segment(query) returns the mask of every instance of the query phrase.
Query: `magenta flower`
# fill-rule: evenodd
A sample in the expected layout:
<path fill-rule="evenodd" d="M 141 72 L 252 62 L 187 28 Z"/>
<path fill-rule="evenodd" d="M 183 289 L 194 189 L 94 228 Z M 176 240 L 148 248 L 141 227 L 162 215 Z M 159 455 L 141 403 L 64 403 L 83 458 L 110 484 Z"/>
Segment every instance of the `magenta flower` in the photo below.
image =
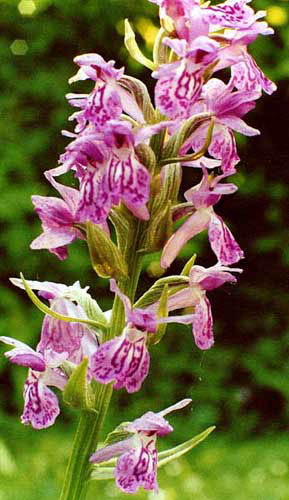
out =
<path fill-rule="evenodd" d="M 143 219 L 147 219 L 149 215 L 146 206 L 149 196 L 150 180 L 150 176 L 146 168 L 142 165 L 138 159 L 134 148 L 136 141 L 130 124 L 124 122 L 111 120 L 106 126 L 103 139 L 109 153 L 103 164 L 92 163 L 88 164 L 85 172 L 80 181 L 80 201 L 77 212 L 77 216 L 82 220 L 87 219 L 97 223 L 104 222 L 107 217 L 112 205 L 118 205 L 122 200 L 130 210 L 137 216 Z"/>
<path fill-rule="evenodd" d="M 90 461 L 93 463 L 100 463 L 108 460 L 114 457 L 119 457 L 116 465 L 115 474 L 116 484 L 124 493 L 136 493 L 140 487 L 158 492 L 157 475 L 157 455 L 156 442 L 157 436 L 164 436 L 174 430 L 164 417 L 164 416 L 173 411 L 181 409 L 190 403 L 192 399 L 184 399 L 178 403 L 158 413 L 148 412 L 141 417 L 130 423 L 126 424 L 123 429 L 133 436 L 115 444 L 110 445 L 98 450 L 91 456 Z"/>
<path fill-rule="evenodd" d="M 36 211 L 40 218 L 42 223 L 43 233 L 34 240 L 31 244 L 31 249 L 47 249 L 52 253 L 62 260 L 67 258 L 67 246 L 77 238 L 85 239 L 80 230 L 75 227 L 76 219 L 76 212 L 79 202 L 80 194 L 76 189 L 58 184 L 51 176 L 49 179 L 53 186 L 62 195 L 63 199 L 54 197 L 32 196 L 32 201 Z"/>
<path fill-rule="evenodd" d="M 164 121 L 154 125 L 149 125 L 133 129 L 130 123 L 117 120 L 110 120 L 103 128 L 102 132 L 97 132 L 90 126 L 81 134 L 66 148 L 66 152 L 61 158 L 62 166 L 49 171 L 48 176 L 60 175 L 71 169 L 75 171 L 80 184 L 79 202 L 74 216 L 78 222 L 90 221 L 97 224 L 105 224 L 112 206 L 123 202 L 135 216 L 145 220 L 150 217 L 146 205 L 149 197 L 150 187 L 150 174 L 144 165 L 140 162 L 135 148 L 138 144 L 147 142 L 152 135 L 156 134 L 171 123 Z"/>
<path fill-rule="evenodd" d="M 160 6 L 160 18 L 163 19 L 167 16 L 173 20 L 176 32 L 179 38 L 182 39 L 189 40 L 189 30 L 191 17 L 195 8 L 199 5 L 199 0 L 148 0 L 151 2 L 156 4 Z"/>
<path fill-rule="evenodd" d="M 63 390 L 67 380 L 63 373 L 57 369 L 67 358 L 67 353 L 57 354 L 50 350 L 46 351 L 45 354 L 35 351 L 25 344 L 12 338 L 1 336 L 0 341 L 15 347 L 4 355 L 13 363 L 30 368 L 27 379 L 24 386 L 24 410 L 20 421 L 25 425 L 31 424 L 35 429 L 41 429 L 53 425 L 56 418 L 60 412 L 57 398 L 51 390 L 46 386 L 50 385 Z"/>
<path fill-rule="evenodd" d="M 191 42 L 195 38 L 202 35 L 209 35 L 213 36 L 217 32 L 227 28 L 242 33 L 254 30 L 256 33 L 271 34 L 272 30 L 268 29 L 267 22 L 256 22 L 266 15 L 266 11 L 259 11 L 255 14 L 254 10 L 246 5 L 252 0 L 228 0 L 222 3 L 215 5 L 205 5 L 201 6 L 200 0 L 149 0 L 153 3 L 160 5 L 160 16 L 162 20 L 168 15 L 173 21 L 178 38 Z"/>
<path fill-rule="evenodd" d="M 80 111 L 74 113 L 69 119 L 72 120 L 76 119 L 78 122 L 74 132 L 80 133 L 84 130 L 87 124 L 94 125 L 96 130 L 101 130 L 108 120 L 114 119 L 117 120 L 121 118 L 121 113 L 125 112 L 140 123 L 144 122 L 143 114 L 136 101 L 132 95 L 123 88 L 120 84 L 121 79 L 124 75 L 124 68 L 118 69 L 114 67 L 116 61 L 110 61 L 106 62 L 100 55 L 91 53 L 78 56 L 73 61 L 81 67 L 74 77 L 70 78 L 69 83 L 90 79 L 95 82 L 95 86 L 93 90 L 90 94 L 80 94 L 70 93 L 66 96 L 69 102 L 72 106 L 80 108 Z"/>
<path fill-rule="evenodd" d="M 120 118 L 122 111 L 121 101 L 118 90 L 117 82 L 123 75 L 123 68 L 118 70 L 114 68 L 115 61 L 105 62 L 103 58 L 97 54 L 85 54 L 74 58 L 74 62 L 80 66 L 80 68 L 76 75 L 69 80 L 70 83 L 81 80 L 92 79 L 95 83 L 95 88 L 89 95 L 83 94 L 68 94 L 67 97 L 71 105 L 76 106 L 82 110 L 73 114 L 70 119 L 76 119 L 78 123 L 75 132 L 82 132 L 88 122 L 93 123 L 96 129 L 101 129 L 108 120 Z"/>
<path fill-rule="evenodd" d="M 239 91 L 249 92 L 260 91 L 262 88 L 267 94 L 271 95 L 277 88 L 276 84 L 266 77 L 253 58 L 248 52 L 244 49 L 241 56 L 236 63 L 232 65 L 231 70 L 231 75 L 230 86 L 235 86 Z"/>
<path fill-rule="evenodd" d="M 263 89 L 266 93 L 271 94 L 277 89 L 276 85 L 266 77 L 252 56 L 248 53 L 247 46 L 255 40 L 259 34 L 269 35 L 273 34 L 273 30 L 268 27 L 267 23 L 258 23 L 245 30 L 234 32 L 227 32 L 220 36 L 222 43 L 222 47 L 218 55 L 219 61 L 214 70 L 216 71 L 227 67 L 231 67 L 231 79 L 228 86 L 233 89 L 235 87 L 239 90 L 250 92 L 259 92 Z"/>
<path fill-rule="evenodd" d="M 161 266 L 165 269 L 169 267 L 182 248 L 190 239 L 204 230 L 208 228 L 209 241 L 212 249 L 216 256 L 219 263 L 226 266 L 238 262 L 244 255 L 238 244 L 220 216 L 215 215 L 213 207 L 220 199 L 222 195 L 232 194 L 237 190 L 237 186 L 231 183 L 224 184 L 220 182 L 226 176 L 225 174 L 216 177 L 208 176 L 207 170 L 203 167 L 203 177 L 201 183 L 188 190 L 184 195 L 187 201 L 191 203 L 191 214 L 179 229 L 173 234 L 164 247 L 161 258 Z M 175 217 L 179 217 L 176 212 Z"/>
<path fill-rule="evenodd" d="M 207 269 L 201 266 L 194 265 L 190 272 L 190 282 L 188 287 L 169 297 L 168 304 L 169 311 L 173 311 L 181 308 L 194 306 L 195 310 L 190 319 L 185 314 L 184 318 L 186 323 L 192 323 L 193 336 L 197 347 L 203 350 L 209 349 L 214 344 L 213 327 L 213 321 L 210 303 L 205 293 L 219 287 L 226 282 L 236 283 L 237 279 L 230 272 L 236 272 L 241 273 L 243 269 L 234 268 L 230 268 L 217 263 L 216 265 Z"/>
<path fill-rule="evenodd" d="M 9 337 L 0 337 L 0 341 L 15 347 L 5 354 L 10 361 L 19 365 L 29 367 L 28 377 L 24 386 L 24 411 L 20 421 L 26 425 L 31 424 L 36 430 L 52 426 L 60 411 L 57 398 L 47 386 L 54 386 L 63 391 L 68 377 L 58 368 L 66 360 L 78 365 L 85 356 L 91 357 L 98 347 L 98 342 L 94 333 L 81 323 L 67 323 L 47 315 L 45 315 L 42 328 L 40 341 L 35 351 L 23 343 Z M 74 290 L 81 290 L 77 282 L 71 287 L 60 284 L 45 282 L 27 282 L 31 288 L 39 290 L 40 295 L 49 300 L 51 309 L 61 314 L 81 319 L 87 319 L 83 309 L 64 296 Z M 22 280 L 14 279 L 11 281 L 17 286 L 23 288 Z"/>
<path fill-rule="evenodd" d="M 45 314 L 43 322 L 40 341 L 37 347 L 37 351 L 44 354 L 48 349 L 58 354 L 67 353 L 67 359 L 73 363 L 79 364 L 85 355 L 89 357 L 97 349 L 98 343 L 96 336 L 85 324 L 75 322 L 66 322 Z M 72 298 L 75 290 L 75 297 L 80 292 L 87 293 L 88 286 L 82 290 L 78 281 L 71 286 L 49 282 L 27 281 L 31 289 L 38 290 L 38 294 L 42 297 L 48 300 L 50 308 L 54 311 L 64 316 L 81 319 L 88 319 L 84 310 L 79 304 L 75 304 Z M 13 284 L 23 289 L 24 287 L 21 279 L 11 279 Z"/>
<path fill-rule="evenodd" d="M 91 368 L 94 378 L 98 381 L 106 384 L 115 380 L 114 388 L 118 389 L 125 387 L 128 392 L 134 392 L 139 390 L 143 381 L 147 375 L 149 369 L 150 359 L 148 350 L 146 346 L 147 334 L 156 332 L 157 320 L 156 315 L 141 309 L 133 309 L 129 299 L 118 288 L 115 281 L 111 279 L 111 291 L 115 292 L 121 299 L 125 307 L 126 321 L 126 325 L 121 335 L 110 340 L 101 345 L 92 357 L 91 362 Z"/>
<path fill-rule="evenodd" d="M 244 30 L 249 28 L 256 23 L 258 19 L 262 18 L 266 15 L 266 11 L 259 11 L 255 14 L 254 10 L 246 5 L 252 1 L 250 0 L 228 0 L 223 3 L 207 7 L 205 11 L 204 15 L 210 24 L 219 26 L 223 28 L 228 28 L 240 30 Z"/>
<path fill-rule="evenodd" d="M 213 60 L 217 58 L 218 52 L 219 44 L 205 36 L 200 36 L 194 40 L 190 46 L 183 40 L 173 40 L 166 37 L 163 42 L 167 45 L 178 55 L 180 59 L 173 63 L 163 64 L 151 75 L 158 80 L 155 89 L 155 96 L 156 104 L 162 113 L 173 119 L 180 118 L 189 118 L 192 114 L 193 110 L 193 106 L 201 94 L 203 82 L 203 75 L 207 67 Z"/>
<path fill-rule="evenodd" d="M 222 160 L 222 169 L 225 174 L 230 174 L 234 173 L 236 164 L 239 162 L 233 130 L 247 136 L 252 136 L 260 134 L 259 130 L 250 127 L 240 118 L 255 107 L 255 100 L 260 97 L 260 92 L 250 92 L 238 91 L 234 92 L 220 80 L 214 78 L 204 85 L 200 101 L 195 106 L 194 112 L 207 111 L 212 112 L 215 116 L 215 123 L 211 143 L 208 150 L 213 158 Z M 192 135 L 181 148 L 181 154 L 185 153 L 191 146 L 195 152 L 200 149 L 204 144 L 208 131 L 208 123 L 203 123 Z"/>

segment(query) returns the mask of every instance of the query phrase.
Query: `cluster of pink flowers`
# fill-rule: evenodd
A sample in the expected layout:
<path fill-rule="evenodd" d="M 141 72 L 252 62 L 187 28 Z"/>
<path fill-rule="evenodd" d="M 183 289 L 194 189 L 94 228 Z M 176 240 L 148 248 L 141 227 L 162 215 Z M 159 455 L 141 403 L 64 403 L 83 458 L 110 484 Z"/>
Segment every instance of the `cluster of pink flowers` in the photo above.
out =
<path fill-rule="evenodd" d="M 25 402 L 22 422 L 39 429 L 52 425 L 59 412 L 58 400 L 48 386 L 53 386 L 63 391 L 69 378 L 63 367 L 66 362 L 75 367 L 88 357 L 88 381 L 95 380 L 103 384 L 114 382 L 114 389 L 125 388 L 129 393 L 139 390 L 149 370 L 150 359 L 148 345 L 161 324 L 172 322 L 191 324 L 196 345 L 201 349 L 209 349 L 214 343 L 211 306 L 206 294 L 226 282 L 237 282 L 232 272 L 241 273 L 241 269 L 228 267 L 243 258 L 243 252 L 220 216 L 215 213 L 214 207 L 222 196 L 234 193 L 238 186 L 224 181 L 235 173 L 239 158 L 233 131 L 249 136 L 258 135 L 259 131 L 246 124 L 242 119 L 255 105 L 263 90 L 270 94 L 277 88 L 263 73 L 246 48 L 260 35 L 269 35 L 273 32 L 264 21 L 259 21 L 265 14 L 264 10 L 256 13 L 248 6 L 249 0 L 231 0 L 212 6 L 199 0 L 148 0 L 159 6 L 162 34 L 159 50 L 162 55 L 154 64 L 153 78 L 157 80 L 154 99 L 158 113 L 154 109 L 144 85 L 136 80 L 131 84 L 123 69 L 116 69 L 114 61 L 107 62 L 98 54 L 87 54 L 74 58 L 79 70 L 69 83 L 90 79 L 95 83 L 90 94 L 67 94 L 68 101 L 78 110 L 69 118 L 76 121 L 74 132 L 64 132 L 71 140 L 59 161 L 59 166 L 44 173 L 60 197 L 33 196 L 32 201 L 41 220 L 43 231 L 32 243 L 32 249 L 47 249 L 61 259 L 67 258 L 67 245 L 78 238 L 86 240 L 85 224 L 89 221 L 110 236 L 109 217 L 113 208 L 124 205 L 132 215 L 149 226 L 151 218 L 150 208 L 151 188 L 158 181 L 161 191 L 170 165 L 178 163 L 200 173 L 200 182 L 185 193 L 185 203 L 172 205 L 172 221 L 185 217 L 183 224 L 169 236 L 163 246 L 160 263 L 164 270 L 168 268 L 186 243 L 198 233 L 207 230 L 210 246 L 218 262 L 208 269 L 194 264 L 187 274 L 185 284 L 169 295 L 167 302 L 167 316 L 158 317 L 158 299 L 142 308 L 134 307 L 112 278 L 110 283 L 112 292 L 121 299 L 125 310 L 125 327 L 115 338 L 105 341 L 101 333 L 76 320 L 89 319 L 78 294 L 89 294 L 77 283 L 70 287 L 53 283 L 28 282 L 30 287 L 39 291 L 40 296 L 49 301 L 51 310 L 75 318 L 75 322 L 64 322 L 48 315 L 44 318 L 40 341 L 35 351 L 21 342 L 8 337 L 0 337 L 1 341 L 14 347 L 6 355 L 12 362 L 30 368 L 23 395 Z M 97 451 L 90 460 L 98 464 L 119 455 L 116 470 L 116 483 L 124 492 L 133 493 L 141 486 L 147 489 L 157 489 L 156 472 L 157 462 L 156 435 L 164 435 L 173 429 L 163 417 L 168 412 L 185 406 L 190 400 L 185 400 L 159 414 L 149 413 L 127 425 L 126 431 L 132 434 L 128 439 Z M 203 117 L 189 131 L 172 158 L 167 154 L 157 159 L 158 170 L 150 170 L 140 154 L 140 147 L 145 146 L 154 155 L 152 138 L 160 134 L 163 138 L 163 150 L 178 137 L 178 131 L 195 116 Z M 64 175 L 71 171 L 78 186 L 73 188 L 56 181 L 56 177 Z M 168 314 L 186 307 L 194 308 L 192 313 L 173 316 Z M 214 76 L 227 67 L 229 75 L 226 83 Z M 151 120 L 145 111 L 144 100 L 151 111 Z M 23 287 L 21 280 L 14 280 L 14 284 Z M 206 151 L 198 157 L 207 141 Z M 144 98 L 138 98 L 141 90 Z"/>

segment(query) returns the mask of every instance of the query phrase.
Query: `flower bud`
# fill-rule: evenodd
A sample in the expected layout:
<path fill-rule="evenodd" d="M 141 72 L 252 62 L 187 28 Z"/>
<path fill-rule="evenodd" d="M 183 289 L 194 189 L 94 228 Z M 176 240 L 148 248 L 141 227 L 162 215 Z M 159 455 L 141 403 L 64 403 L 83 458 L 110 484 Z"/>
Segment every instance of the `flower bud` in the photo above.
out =
<path fill-rule="evenodd" d="M 126 75 L 119 80 L 120 85 L 128 92 L 133 95 L 136 102 L 143 114 L 146 123 L 152 123 L 152 124 L 156 122 L 156 116 L 155 111 L 152 104 L 151 99 L 146 86 L 144 83 L 136 78 Z"/>
<path fill-rule="evenodd" d="M 171 236 L 173 232 L 173 223 L 171 211 L 171 202 L 169 201 L 166 207 L 162 211 L 158 212 L 154 218 L 151 218 L 147 234 L 146 243 L 146 250 L 150 252 L 161 250 L 165 244 Z"/>
<path fill-rule="evenodd" d="M 109 278 L 118 278 L 128 275 L 127 265 L 119 249 L 101 228 L 97 225 L 87 222 L 87 239 L 92 265 L 95 271 L 100 277 Z"/>
<path fill-rule="evenodd" d="M 94 406 L 94 396 L 91 388 L 87 381 L 88 359 L 86 356 L 81 363 L 72 373 L 65 387 L 63 394 L 63 399 L 65 403 L 74 408 L 85 410 L 95 411 Z"/>
<path fill-rule="evenodd" d="M 155 155 L 153 151 L 149 146 L 144 143 L 140 143 L 135 147 L 135 151 L 140 162 L 143 165 L 147 168 L 149 172 L 153 172 L 155 168 L 156 164 L 156 160 Z"/>

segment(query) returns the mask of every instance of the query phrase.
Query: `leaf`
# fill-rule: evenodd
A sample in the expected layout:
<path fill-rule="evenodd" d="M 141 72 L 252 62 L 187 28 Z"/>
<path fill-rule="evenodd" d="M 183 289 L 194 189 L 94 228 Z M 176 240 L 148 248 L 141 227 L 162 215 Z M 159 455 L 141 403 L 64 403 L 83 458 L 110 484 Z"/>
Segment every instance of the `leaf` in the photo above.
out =
<path fill-rule="evenodd" d="M 138 307 L 143 308 L 147 307 L 152 304 L 153 304 L 159 300 L 162 294 L 165 285 L 168 285 L 169 291 L 169 295 L 176 292 L 176 288 L 178 290 L 187 287 L 189 282 L 189 278 L 185 276 L 181 276 L 175 275 L 177 276 L 172 276 L 161 278 L 155 282 L 153 286 L 146 292 L 142 295 L 134 305 L 134 307 Z"/>
<path fill-rule="evenodd" d="M 75 369 L 71 375 L 64 389 L 63 395 L 63 399 L 65 403 L 74 408 L 92 411 L 96 412 L 94 407 L 95 399 L 91 388 L 87 381 L 88 359 L 86 356 L 81 363 Z"/>
<path fill-rule="evenodd" d="M 89 319 L 94 320 L 107 325 L 107 320 L 104 314 L 98 304 L 96 300 L 92 298 L 88 292 L 82 289 L 76 289 L 74 288 L 65 293 L 65 297 L 75 301 L 82 307 L 86 314 Z"/>
<path fill-rule="evenodd" d="M 151 147 L 144 143 L 140 143 L 135 147 L 135 151 L 140 162 L 147 168 L 149 172 L 153 172 L 155 168 L 156 164 L 156 158 L 154 153 Z"/>
<path fill-rule="evenodd" d="M 169 32 L 165 29 L 162 27 L 159 31 L 157 35 L 154 43 L 153 52 L 153 60 L 157 68 L 160 64 L 162 64 L 167 63 L 170 51 L 169 47 L 163 43 L 163 39 L 168 36 L 169 36 Z"/>
<path fill-rule="evenodd" d="M 107 435 L 103 446 L 107 446 L 124 440 L 133 435 L 133 433 L 128 432 L 125 427 L 130 423 L 128 422 L 123 422 Z"/>
<path fill-rule="evenodd" d="M 125 213 L 117 207 L 112 209 L 110 213 L 109 217 L 115 229 L 117 238 L 118 247 L 123 254 L 125 254 L 130 244 L 130 242 L 127 236 L 132 229 L 131 214 Z"/>
<path fill-rule="evenodd" d="M 129 22 L 128 19 L 125 19 L 125 35 L 124 42 L 127 49 L 132 58 L 134 59 L 144 66 L 152 70 L 156 69 L 155 64 L 150 60 L 144 56 L 139 47 L 136 41 L 134 31 L 133 31 Z"/>
<path fill-rule="evenodd" d="M 103 480 L 114 479 L 115 477 L 114 471 L 115 467 L 106 467 L 100 466 L 94 465 L 96 466 L 93 466 L 90 478 L 90 480 Z"/>
<path fill-rule="evenodd" d="M 144 251 L 149 252 L 154 252 L 160 250 L 162 250 L 164 246 L 173 233 L 173 224 L 171 210 L 171 204 L 170 200 L 169 200 L 165 209 L 159 212 L 157 212 L 155 216 L 151 218 L 145 241 L 145 247 Z"/>
<path fill-rule="evenodd" d="M 168 316 L 168 284 L 166 284 L 163 288 L 161 296 L 159 302 L 157 313 L 157 318 L 159 319 L 164 318 Z M 157 331 L 155 335 L 149 335 L 148 339 L 152 345 L 158 344 L 164 335 L 165 335 L 167 327 L 167 323 L 159 323 L 158 326 Z"/>
<path fill-rule="evenodd" d="M 87 224 L 87 239 L 92 265 L 95 271 L 100 277 L 107 278 L 114 278 L 118 279 L 121 277 L 128 277 L 128 272 L 127 265 L 119 249 L 105 232 L 97 225 L 95 225 L 88 221 Z"/>
<path fill-rule="evenodd" d="M 163 451 L 158 454 L 158 467 L 161 467 L 174 460 L 178 458 L 189 451 L 200 443 L 208 437 L 215 428 L 215 426 L 212 426 L 207 429 L 201 433 L 189 440 L 175 447 L 168 450 Z"/>
<path fill-rule="evenodd" d="M 197 254 L 194 254 L 188 261 L 185 265 L 182 271 L 181 270 L 181 275 L 185 276 L 189 276 L 190 271 L 193 266 L 195 263 L 197 256 Z"/>
<path fill-rule="evenodd" d="M 195 115 L 186 121 L 184 123 L 180 129 L 171 137 L 167 143 L 163 151 L 162 160 L 167 160 L 168 158 L 178 156 L 180 148 L 192 133 L 205 121 L 212 117 L 212 113 L 208 112 L 204 112 L 197 115 Z"/>
<path fill-rule="evenodd" d="M 166 158 L 162 160 L 161 160 L 160 164 L 163 165 L 179 162 L 185 162 L 197 160 L 201 158 L 201 157 L 205 155 L 210 145 L 212 138 L 213 130 L 215 122 L 213 117 L 211 117 L 209 126 L 207 132 L 206 138 L 204 143 L 200 150 L 194 153 L 180 157 L 179 156 Z"/>
<path fill-rule="evenodd" d="M 93 320 L 87 319 L 88 320 L 66 316 L 62 315 L 63 314 L 58 313 L 51 309 L 43 303 L 40 300 L 36 295 L 31 289 L 25 279 L 22 273 L 20 273 L 20 276 L 27 294 L 31 300 L 38 308 L 41 311 L 45 314 L 47 314 L 59 320 L 67 322 L 73 322 L 82 323 L 92 327 L 96 329 L 106 329 L 106 325 L 101 322 Z"/>

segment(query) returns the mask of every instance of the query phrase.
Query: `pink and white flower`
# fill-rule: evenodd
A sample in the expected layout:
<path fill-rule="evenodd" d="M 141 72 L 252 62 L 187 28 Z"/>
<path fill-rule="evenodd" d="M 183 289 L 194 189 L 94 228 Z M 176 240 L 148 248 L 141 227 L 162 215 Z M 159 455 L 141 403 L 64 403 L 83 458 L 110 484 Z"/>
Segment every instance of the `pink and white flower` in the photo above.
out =
<path fill-rule="evenodd" d="M 134 421 L 123 426 L 123 430 L 131 434 L 129 438 L 98 450 L 91 456 L 90 462 L 95 463 L 100 463 L 109 460 L 114 457 L 119 457 L 116 465 L 115 472 L 116 485 L 126 493 L 136 493 L 140 487 L 158 492 L 157 475 L 157 457 L 156 440 L 158 436 L 164 436 L 173 431 L 172 427 L 164 417 L 170 412 L 181 409 L 190 403 L 192 399 L 184 399 L 178 403 L 158 413 L 154 413 L 150 411 Z"/>
<path fill-rule="evenodd" d="M 146 343 L 148 335 L 156 332 L 157 321 L 156 314 L 137 308 L 133 309 L 127 296 L 122 293 L 117 286 L 115 281 L 111 279 L 111 291 L 115 292 L 120 298 L 124 304 L 126 317 L 126 325 L 121 335 L 114 338 L 100 345 L 98 349 L 92 357 L 91 362 L 91 368 L 94 378 L 98 381 L 105 384 L 110 382 L 115 381 L 114 388 L 118 389 L 125 387 L 128 392 L 134 392 L 139 390 L 149 370 L 150 358 Z"/>
<path fill-rule="evenodd" d="M 184 196 L 191 206 L 191 212 L 193 212 L 176 232 L 170 238 L 164 247 L 161 258 L 161 266 L 165 269 L 169 267 L 182 248 L 191 238 L 207 229 L 211 247 L 217 258 L 219 263 L 223 265 L 230 265 L 235 263 L 244 257 L 243 252 L 220 216 L 216 215 L 214 211 L 213 206 L 220 200 L 221 196 L 234 193 L 238 187 L 230 182 L 225 184 L 220 182 L 226 175 L 224 174 L 216 177 L 208 176 L 207 170 L 203 167 L 203 177 L 201 182 L 197 185 L 185 192 Z M 177 218 L 177 212 L 174 217 Z"/>
<path fill-rule="evenodd" d="M 195 265 L 191 268 L 189 276 L 189 286 L 169 297 L 168 304 L 169 311 L 174 311 L 181 308 L 194 306 L 194 312 L 190 315 L 184 315 L 184 322 L 188 323 L 192 323 L 192 330 L 196 345 L 203 350 L 209 349 L 214 344 L 213 325 L 213 321 L 210 303 L 205 293 L 221 286 L 226 282 L 234 283 L 238 280 L 230 273 L 233 272 L 241 273 L 243 269 L 235 268 L 229 268 L 218 263 L 207 269 L 201 266 Z"/>
<path fill-rule="evenodd" d="M 194 112 L 212 112 L 216 118 L 211 141 L 208 150 L 212 157 L 222 161 L 222 169 L 225 174 L 231 174 L 235 172 L 235 167 L 239 162 L 233 130 L 247 136 L 259 135 L 260 131 L 249 126 L 242 120 L 242 116 L 255 107 L 255 100 L 260 97 L 260 92 L 237 91 L 233 92 L 231 88 L 225 84 L 220 80 L 213 78 L 208 83 L 203 86 L 201 98 L 194 108 Z M 204 122 L 190 137 L 184 144 L 181 149 L 180 153 L 184 154 L 191 148 L 195 151 L 199 150 L 204 145 L 208 132 L 208 123 Z"/>
<path fill-rule="evenodd" d="M 63 391 L 68 378 L 60 368 L 64 361 L 69 361 L 74 364 L 79 364 L 85 356 L 91 357 L 98 347 L 98 342 L 94 333 L 87 327 L 80 323 L 67 323 L 61 320 L 45 315 L 42 328 L 40 341 L 35 351 L 24 343 L 9 337 L 1 336 L 0 341 L 15 347 L 4 355 L 12 362 L 29 368 L 28 377 L 24 386 L 24 409 L 21 421 L 26 425 L 31 424 L 36 430 L 52 426 L 60 412 L 57 397 L 47 386 L 53 386 Z M 28 282 L 29 286 L 39 291 L 40 295 L 49 300 L 51 309 L 63 315 L 70 316 L 80 319 L 87 319 L 82 307 L 65 298 L 66 293 L 74 288 L 79 290 L 80 286 L 76 282 L 71 288 L 61 284 L 46 282 Z M 12 282 L 17 286 L 24 288 L 21 280 L 13 279 Z"/>

